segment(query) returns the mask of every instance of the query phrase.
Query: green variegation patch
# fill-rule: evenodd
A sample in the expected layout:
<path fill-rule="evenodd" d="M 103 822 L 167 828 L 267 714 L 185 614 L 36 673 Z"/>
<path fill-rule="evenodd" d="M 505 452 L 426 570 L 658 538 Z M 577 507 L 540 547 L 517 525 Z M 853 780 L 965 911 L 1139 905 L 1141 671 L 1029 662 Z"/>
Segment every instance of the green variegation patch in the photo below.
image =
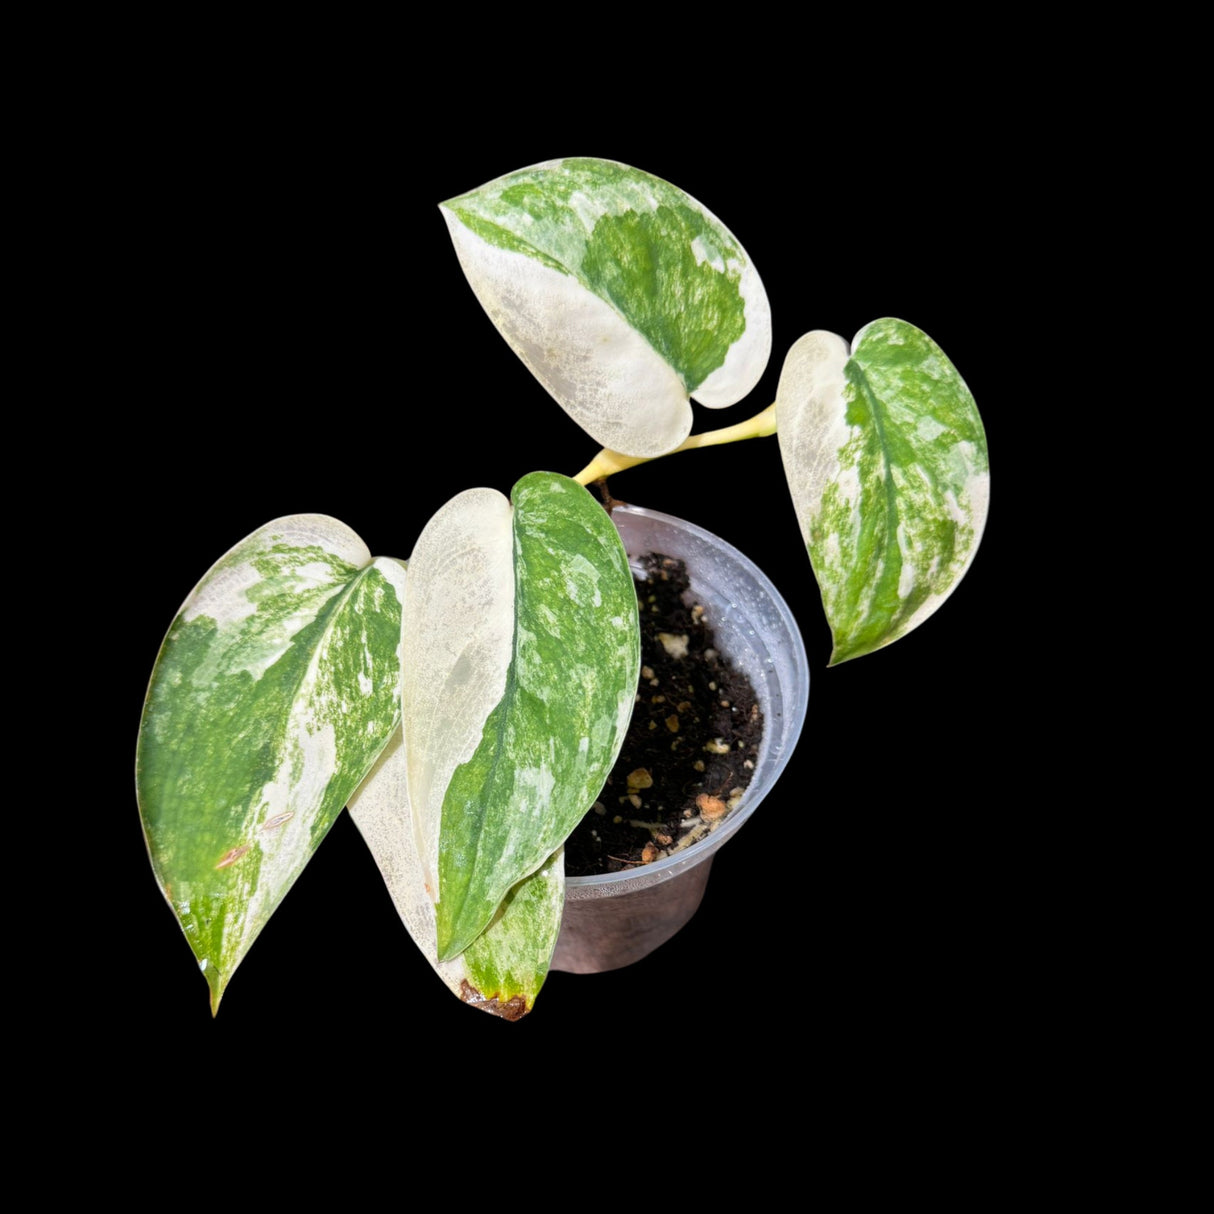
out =
<path fill-rule="evenodd" d="M 294 516 L 269 523 L 219 559 L 186 600 L 163 645 L 148 688 L 137 754 L 137 790 L 152 866 L 208 981 L 216 1010 L 232 973 L 399 722 L 400 623 L 404 567 L 388 558 L 374 561 L 358 537 L 338 521 L 320 516 Z"/>
<path fill-rule="evenodd" d="M 905 635 L 933 613 L 953 590 L 973 559 L 986 520 L 989 486 L 986 439 L 974 399 L 953 364 L 927 335 L 902 320 L 883 318 L 859 331 L 850 352 L 843 338 L 817 330 L 794 344 L 784 365 L 777 395 L 778 434 L 785 470 L 834 638 L 832 665 L 868 653 Z"/>
<path fill-rule="evenodd" d="M 441 205 L 465 275 L 505 339 L 556 400 L 603 446 L 630 455 L 650 457 L 672 450 L 688 435 L 691 423 L 690 397 L 713 409 L 733 404 L 749 392 L 765 370 L 771 343 L 770 311 L 764 288 L 740 243 L 704 206 L 670 183 L 616 162 L 584 158 L 543 163 L 508 175 Z"/>

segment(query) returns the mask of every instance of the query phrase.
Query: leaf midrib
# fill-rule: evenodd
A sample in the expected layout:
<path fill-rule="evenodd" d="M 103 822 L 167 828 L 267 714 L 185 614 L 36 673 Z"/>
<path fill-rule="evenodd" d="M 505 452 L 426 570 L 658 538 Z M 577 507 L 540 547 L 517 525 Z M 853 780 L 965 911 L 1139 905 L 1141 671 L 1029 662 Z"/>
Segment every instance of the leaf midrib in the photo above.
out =
<path fill-rule="evenodd" d="M 897 541 L 897 526 L 900 516 L 892 473 L 882 402 L 875 392 L 863 367 L 853 353 L 847 365 L 848 378 L 863 394 L 868 405 L 880 451 L 881 467 L 880 471 L 886 504 L 886 524 L 882 556 L 883 560 L 881 577 L 874 585 L 865 622 L 879 616 L 878 606 L 891 586 L 895 589 L 901 577 L 902 553 Z M 861 492 L 863 492 L 863 480 L 861 476 Z"/>

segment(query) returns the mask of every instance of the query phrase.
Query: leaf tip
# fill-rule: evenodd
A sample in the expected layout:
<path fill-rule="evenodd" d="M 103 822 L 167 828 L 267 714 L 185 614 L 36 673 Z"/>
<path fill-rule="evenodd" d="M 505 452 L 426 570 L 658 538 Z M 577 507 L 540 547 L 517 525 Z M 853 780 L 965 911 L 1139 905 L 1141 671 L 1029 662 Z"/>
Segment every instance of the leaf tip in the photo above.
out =
<path fill-rule="evenodd" d="M 832 649 L 830 657 L 827 663 L 827 669 L 835 668 L 847 662 L 852 661 L 872 651 L 868 650 L 861 651 L 857 650 L 848 652 L 842 651 L 836 647 Z"/>
<path fill-rule="evenodd" d="M 205 961 L 202 964 L 210 993 L 210 1007 L 213 1020 L 217 1016 L 220 1004 L 227 985 L 227 980 L 218 970 L 208 968 Z"/>
<path fill-rule="evenodd" d="M 487 998 L 464 978 L 460 987 L 459 996 L 466 1004 L 511 1022 L 519 1020 L 531 1010 L 523 995 L 517 994 L 503 1002 L 498 995 Z"/>

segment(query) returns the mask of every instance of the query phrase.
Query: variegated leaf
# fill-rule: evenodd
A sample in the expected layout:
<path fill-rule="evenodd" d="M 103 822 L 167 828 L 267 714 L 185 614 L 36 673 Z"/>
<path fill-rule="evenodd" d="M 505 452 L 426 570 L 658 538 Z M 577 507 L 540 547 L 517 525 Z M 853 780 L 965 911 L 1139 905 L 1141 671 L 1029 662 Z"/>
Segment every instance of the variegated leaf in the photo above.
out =
<path fill-rule="evenodd" d="M 714 215 L 679 188 L 639 170 L 610 161 L 584 158 L 548 162 L 515 172 L 441 205 L 465 274 L 484 307 L 512 348 L 565 410 L 603 446 L 633 456 L 652 457 L 671 450 L 687 437 L 691 423 L 690 397 L 713 409 L 733 404 L 749 393 L 764 371 L 772 344 L 770 310 L 764 288 L 744 249 Z"/>
<path fill-rule="evenodd" d="M 449 958 L 464 950 L 486 926 L 512 886 L 542 865 L 565 839 L 597 796 L 621 747 L 634 701 L 639 670 L 639 629 L 636 597 L 624 547 L 608 515 L 583 487 L 556 473 L 532 473 L 514 486 L 511 541 L 515 612 L 503 695 L 487 717 L 476 753 L 454 770 L 443 798 L 438 860 L 440 894 L 437 907 L 439 957 Z M 412 747 L 415 722 L 406 717 L 402 724 Z M 406 646 L 417 639 L 406 630 Z"/>
<path fill-rule="evenodd" d="M 486 488 L 462 492 L 435 515 L 422 533 L 410 559 L 410 573 L 403 611 L 403 632 L 409 640 L 402 688 L 403 718 L 410 723 L 408 742 L 401 729 L 349 804 L 351 815 L 373 854 L 398 911 L 413 940 L 447 986 L 464 1001 L 513 1019 L 530 1009 L 544 979 L 559 928 L 564 895 L 563 864 L 549 865 L 521 883 L 530 888 L 508 919 L 499 914 L 468 951 L 449 960 L 438 960 L 435 906 L 439 891 L 438 856 L 444 794 L 455 769 L 475 755 L 487 718 L 505 694 L 513 643 L 515 590 L 511 504 L 502 494 Z"/>
<path fill-rule="evenodd" d="M 618 752 L 629 720 L 639 669 L 639 631 L 636 599 L 623 545 L 608 516 L 583 487 L 561 475 L 535 472 L 515 484 L 511 503 L 491 489 L 469 490 L 451 501 L 428 523 L 412 555 L 403 615 L 405 667 L 401 701 L 405 765 L 421 888 L 436 905 L 437 958 L 449 961 L 468 947 L 495 915 L 512 887 L 547 863 L 597 795 Z"/>
<path fill-rule="evenodd" d="M 954 366 L 931 338 L 905 321 L 887 318 L 870 323 L 857 334 L 850 351 L 843 338 L 817 330 L 795 342 L 785 361 L 777 394 L 777 425 L 785 470 L 833 636 L 832 665 L 869 653 L 905 635 L 933 613 L 956 586 L 973 559 L 985 524 L 990 493 L 986 438 L 974 399 Z"/>
<path fill-rule="evenodd" d="M 511 889 L 497 916 L 465 952 L 448 961 L 438 961 L 435 906 L 427 887 L 410 802 L 403 734 L 399 728 L 368 777 L 349 802 L 350 813 L 376 860 L 396 908 L 415 943 L 450 990 L 467 1003 L 507 1019 L 516 1020 L 531 1009 L 546 976 L 560 926 L 564 901 L 563 854 L 560 850 L 539 870 Z"/>
<path fill-rule="evenodd" d="M 186 600 L 163 645 L 148 688 L 137 754 L 137 790 L 152 866 L 211 987 L 213 1010 L 241 960 L 400 721 L 400 615 L 405 569 L 390 558 L 374 560 L 355 533 L 333 518 L 305 515 L 274 520 L 219 559 Z"/>

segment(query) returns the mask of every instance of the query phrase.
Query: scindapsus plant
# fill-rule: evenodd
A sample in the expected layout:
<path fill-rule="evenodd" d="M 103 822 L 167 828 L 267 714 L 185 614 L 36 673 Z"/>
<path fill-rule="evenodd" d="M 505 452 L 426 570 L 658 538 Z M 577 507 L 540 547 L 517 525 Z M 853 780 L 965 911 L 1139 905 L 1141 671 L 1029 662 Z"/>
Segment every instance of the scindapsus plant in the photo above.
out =
<path fill-rule="evenodd" d="M 743 423 L 693 436 L 690 398 L 716 409 L 736 404 L 759 382 L 771 350 L 771 319 L 765 290 L 742 245 L 709 210 L 670 183 L 615 162 L 579 158 L 524 168 L 441 206 L 463 271 L 490 318 L 547 391 L 605 449 L 574 479 L 544 470 L 522 474 L 508 499 L 494 489 L 465 489 L 441 508 L 415 540 L 408 560 L 372 555 L 353 531 L 330 517 L 300 514 L 269 522 L 218 560 L 186 600 L 167 634 L 147 692 L 137 755 L 137 790 L 152 867 L 209 984 L 214 1010 L 241 960 L 342 809 L 348 805 L 409 931 L 445 983 L 464 1000 L 514 1019 L 533 1006 L 558 935 L 564 898 L 562 844 L 599 793 L 620 749 L 635 695 L 640 661 L 637 604 L 626 554 L 608 514 L 585 486 L 644 461 L 702 446 L 773 434 L 833 636 L 832 664 L 868 654 L 907 634 L 941 605 L 971 563 L 985 522 L 989 484 L 985 436 L 972 396 L 950 361 L 928 336 L 902 319 L 874 320 L 849 342 L 828 332 L 809 332 L 787 352 L 775 402 Z"/>

